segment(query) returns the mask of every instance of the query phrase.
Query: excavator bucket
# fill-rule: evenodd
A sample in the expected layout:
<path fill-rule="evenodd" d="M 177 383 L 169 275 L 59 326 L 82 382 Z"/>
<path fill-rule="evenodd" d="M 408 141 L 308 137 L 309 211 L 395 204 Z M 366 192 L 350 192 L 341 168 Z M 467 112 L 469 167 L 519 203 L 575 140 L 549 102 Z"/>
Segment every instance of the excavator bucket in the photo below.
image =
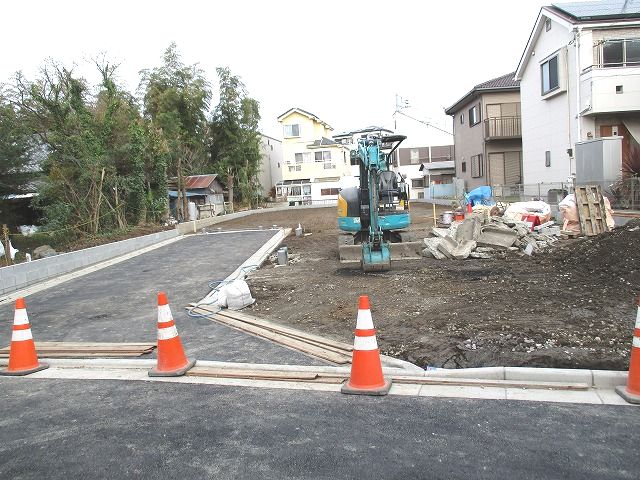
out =
<path fill-rule="evenodd" d="M 391 261 L 420 259 L 422 250 L 425 248 L 422 242 L 405 242 L 401 243 L 389 243 L 390 257 Z M 344 264 L 361 264 L 363 257 L 363 249 L 361 244 L 357 244 L 355 245 L 339 245 L 339 254 L 340 262 Z"/>

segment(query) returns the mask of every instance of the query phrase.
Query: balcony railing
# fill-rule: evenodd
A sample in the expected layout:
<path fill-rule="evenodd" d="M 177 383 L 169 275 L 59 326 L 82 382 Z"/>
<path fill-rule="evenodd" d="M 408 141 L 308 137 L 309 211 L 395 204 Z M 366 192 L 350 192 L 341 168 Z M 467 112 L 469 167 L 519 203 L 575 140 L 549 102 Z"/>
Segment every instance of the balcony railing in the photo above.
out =
<path fill-rule="evenodd" d="M 521 136 L 521 116 L 512 116 L 510 117 L 491 117 L 484 120 L 485 134 L 485 140 L 497 139 L 520 138 Z"/>

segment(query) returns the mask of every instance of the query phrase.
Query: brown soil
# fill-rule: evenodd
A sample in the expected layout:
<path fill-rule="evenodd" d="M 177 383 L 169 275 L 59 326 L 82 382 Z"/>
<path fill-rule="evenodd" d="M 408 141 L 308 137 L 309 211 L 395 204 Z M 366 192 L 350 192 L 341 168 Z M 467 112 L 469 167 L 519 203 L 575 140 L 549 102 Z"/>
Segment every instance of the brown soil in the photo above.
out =
<path fill-rule="evenodd" d="M 255 315 L 350 342 L 354 326 L 358 294 L 368 294 L 382 352 L 420 365 L 453 368 L 488 366 L 521 366 L 620 369 L 627 369 L 636 310 L 635 299 L 640 290 L 640 229 L 637 221 L 595 238 L 560 241 L 560 246 L 542 255 L 531 257 L 514 254 L 488 260 L 429 260 L 394 262 L 391 271 L 365 274 L 357 268 L 343 266 L 338 262 L 335 208 L 319 208 L 254 215 L 222 224 L 225 229 L 278 225 L 295 227 L 299 221 L 311 236 L 285 239 L 293 262 L 285 267 L 275 267 L 270 264 L 251 274 L 248 280 L 257 303 L 251 307 Z M 431 205 L 413 204 L 412 209 L 413 228 L 422 234 L 431 224 Z"/>

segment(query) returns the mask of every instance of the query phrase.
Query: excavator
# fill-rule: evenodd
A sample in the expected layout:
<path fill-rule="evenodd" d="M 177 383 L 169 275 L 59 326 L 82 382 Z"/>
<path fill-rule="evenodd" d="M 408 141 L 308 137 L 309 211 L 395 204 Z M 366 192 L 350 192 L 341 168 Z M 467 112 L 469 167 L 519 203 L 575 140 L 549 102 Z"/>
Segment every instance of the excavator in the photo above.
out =
<path fill-rule="evenodd" d="M 392 260 L 420 258 L 420 253 L 423 247 L 421 242 L 416 242 L 412 232 L 406 231 L 411 221 L 409 211 L 409 190 L 403 178 L 391 169 L 392 154 L 407 137 L 402 135 L 383 136 L 370 134 L 358 140 L 357 149 L 351 151 L 351 160 L 357 160 L 359 165 L 360 179 L 359 187 L 346 188 L 341 190 L 338 197 L 338 225 L 341 231 L 339 238 L 339 253 L 341 263 L 359 263 L 364 272 L 389 270 Z"/>

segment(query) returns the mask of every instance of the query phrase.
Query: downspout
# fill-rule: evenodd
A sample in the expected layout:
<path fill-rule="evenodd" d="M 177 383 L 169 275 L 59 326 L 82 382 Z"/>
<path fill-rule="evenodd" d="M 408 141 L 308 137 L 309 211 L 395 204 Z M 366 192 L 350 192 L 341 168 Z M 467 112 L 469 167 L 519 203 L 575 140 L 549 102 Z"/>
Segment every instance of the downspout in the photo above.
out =
<path fill-rule="evenodd" d="M 576 79 L 576 109 L 577 131 L 577 142 L 580 142 L 582 138 L 581 131 L 581 96 L 580 73 L 581 73 L 580 64 L 581 59 L 580 54 L 580 42 L 582 27 L 578 25 L 577 30 L 574 34 L 576 57 L 575 61 Z M 575 144 L 572 147 L 572 157 L 574 160 L 574 167 L 575 167 Z M 575 168 L 571 167 L 571 159 L 570 161 L 570 175 L 575 174 Z"/>

